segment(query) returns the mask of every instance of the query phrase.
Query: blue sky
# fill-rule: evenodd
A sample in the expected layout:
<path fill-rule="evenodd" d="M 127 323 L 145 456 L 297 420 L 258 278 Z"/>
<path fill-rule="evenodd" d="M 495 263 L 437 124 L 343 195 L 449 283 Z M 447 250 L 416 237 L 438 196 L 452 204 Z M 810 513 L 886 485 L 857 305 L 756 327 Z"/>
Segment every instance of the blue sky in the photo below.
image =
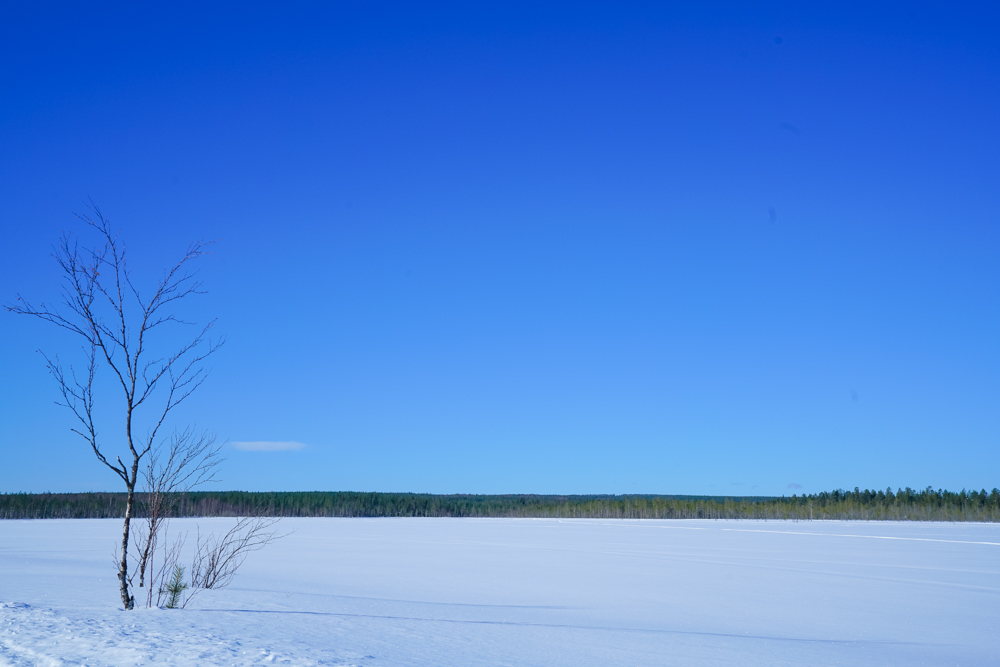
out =
<path fill-rule="evenodd" d="M 62 231 L 84 232 L 75 218 L 91 197 L 122 232 L 139 279 L 151 281 L 194 239 L 219 239 L 199 274 L 210 291 L 182 311 L 199 322 L 216 317 L 229 342 L 213 361 L 211 379 L 176 416 L 235 443 L 286 443 L 228 448 L 220 488 L 259 490 L 366 490 L 432 492 L 777 494 L 860 486 L 997 487 L 1000 401 L 1000 49 L 997 12 L 973 5 L 613 4 L 402 5 L 369 3 L 216 6 L 176 4 L 159 8 L 125 5 L 100 9 L 30 4 L 8 10 L 0 28 L 0 195 L 5 203 L 0 281 L 3 299 L 53 300 L 60 284 L 50 250 Z M 0 492 L 117 490 L 116 480 L 73 435 L 36 348 L 71 359 L 78 343 L 41 323 L 5 313 L 0 316 Z M 120 397 L 107 392 L 101 406 L 108 449 L 121 446 Z"/>

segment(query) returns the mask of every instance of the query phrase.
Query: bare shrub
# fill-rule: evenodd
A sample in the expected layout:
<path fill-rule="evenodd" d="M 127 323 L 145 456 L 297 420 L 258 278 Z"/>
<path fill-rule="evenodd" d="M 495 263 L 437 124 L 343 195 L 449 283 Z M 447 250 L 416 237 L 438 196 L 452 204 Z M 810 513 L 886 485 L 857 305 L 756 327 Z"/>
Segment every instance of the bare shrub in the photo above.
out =
<path fill-rule="evenodd" d="M 278 539 L 277 531 L 273 530 L 279 519 L 268 517 L 240 517 L 232 528 L 220 537 L 210 534 L 203 539 L 199 531 L 196 544 L 196 549 L 191 568 L 191 587 L 206 589 L 218 589 L 229 585 L 237 571 L 251 552 L 258 550 Z"/>
<path fill-rule="evenodd" d="M 183 431 L 173 433 L 168 442 L 162 444 L 151 451 L 143 473 L 144 491 L 141 495 L 145 519 L 133 529 L 137 568 L 132 577 L 138 574 L 138 587 L 143 588 L 147 569 L 151 569 L 161 532 L 172 514 L 177 495 L 214 480 L 218 464 L 222 462 L 220 455 L 221 444 L 217 444 L 215 435 L 204 432 L 198 433 L 188 428 Z M 153 588 L 152 583 L 147 591 L 147 608 L 153 605 Z"/>
<path fill-rule="evenodd" d="M 195 547 L 189 572 L 189 582 L 182 581 L 184 568 L 180 566 L 181 556 L 188 533 L 179 534 L 172 543 L 167 542 L 165 529 L 159 566 L 150 570 L 150 585 L 149 600 L 153 600 L 154 590 L 156 607 L 183 608 L 202 590 L 223 588 L 229 585 L 249 554 L 266 546 L 282 536 L 273 529 L 280 519 L 269 517 L 238 517 L 235 524 L 226 532 L 220 536 L 210 533 L 202 535 L 198 527 Z"/>

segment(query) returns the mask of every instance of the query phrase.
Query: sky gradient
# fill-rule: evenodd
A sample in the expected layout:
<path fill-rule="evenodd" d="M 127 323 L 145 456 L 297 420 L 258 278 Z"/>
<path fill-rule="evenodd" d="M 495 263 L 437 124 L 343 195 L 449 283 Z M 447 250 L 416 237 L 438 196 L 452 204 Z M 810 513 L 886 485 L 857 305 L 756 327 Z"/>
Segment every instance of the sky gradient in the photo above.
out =
<path fill-rule="evenodd" d="M 872 6 L 555 4 L 450 6 L 343 3 L 333 8 L 300 4 L 91 8 L 33 5 L 10 9 L 0 27 L 0 194 L 5 202 L 0 301 L 56 299 L 60 282 L 50 249 L 64 230 L 87 236 L 76 218 L 91 198 L 120 229 L 138 278 L 151 282 L 197 238 L 219 240 L 199 268 L 209 292 L 183 309 L 184 316 L 203 322 L 216 317 L 229 342 L 213 360 L 210 380 L 177 415 L 177 424 L 211 429 L 230 442 L 218 489 L 502 493 L 788 494 L 844 487 L 991 488 L 1000 484 L 1000 48 L 997 11 L 962 4 Z M 79 343 L 41 322 L 0 312 L 0 492 L 118 490 L 119 484 L 75 435 L 37 349 L 71 359 Z M 120 444 L 120 396 L 107 392 L 102 407 L 109 450 Z"/>

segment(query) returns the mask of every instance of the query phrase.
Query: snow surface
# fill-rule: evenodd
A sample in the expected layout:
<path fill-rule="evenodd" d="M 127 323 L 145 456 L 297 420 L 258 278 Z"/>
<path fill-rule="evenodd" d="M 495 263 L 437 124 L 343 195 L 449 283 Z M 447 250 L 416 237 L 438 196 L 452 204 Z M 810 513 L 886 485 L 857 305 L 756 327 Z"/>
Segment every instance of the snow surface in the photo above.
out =
<path fill-rule="evenodd" d="M 1000 665 L 1000 526 L 985 524 L 481 519 L 287 519 L 280 526 L 293 534 L 250 557 L 229 589 L 202 592 L 186 610 L 120 610 L 111 556 L 121 523 L 113 520 L 0 521 L 0 665 L 543 665 Z M 174 520 L 170 531 L 223 528 L 228 519 Z"/>

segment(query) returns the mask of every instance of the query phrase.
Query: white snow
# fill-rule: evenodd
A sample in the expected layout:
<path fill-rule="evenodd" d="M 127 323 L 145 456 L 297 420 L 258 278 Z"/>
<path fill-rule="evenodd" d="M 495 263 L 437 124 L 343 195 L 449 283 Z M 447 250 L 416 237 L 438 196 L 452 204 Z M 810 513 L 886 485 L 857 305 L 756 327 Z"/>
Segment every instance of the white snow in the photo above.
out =
<path fill-rule="evenodd" d="M 283 519 L 281 529 L 295 533 L 251 556 L 229 589 L 199 593 L 187 610 L 120 610 L 112 557 L 121 522 L 112 520 L 0 521 L 0 665 L 147 665 L 573 665 L 1000 665 L 1000 525 L 911 523 L 448 519 Z M 225 527 L 227 519 L 174 520 L 171 531 Z"/>

